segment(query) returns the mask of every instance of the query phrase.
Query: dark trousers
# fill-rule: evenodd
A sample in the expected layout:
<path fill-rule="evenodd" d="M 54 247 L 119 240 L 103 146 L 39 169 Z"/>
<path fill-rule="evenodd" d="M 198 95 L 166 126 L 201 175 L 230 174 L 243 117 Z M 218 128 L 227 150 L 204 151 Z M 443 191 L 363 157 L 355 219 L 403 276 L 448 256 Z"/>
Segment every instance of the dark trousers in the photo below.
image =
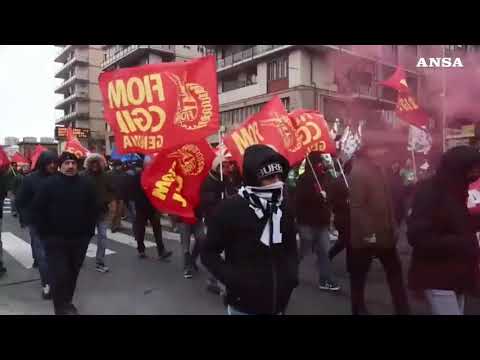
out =
<path fill-rule="evenodd" d="M 153 230 L 153 231 L 158 253 L 160 255 L 164 252 L 164 248 L 160 218 L 159 214 L 153 211 L 146 211 L 140 208 L 136 208 L 136 215 L 133 227 L 134 236 L 137 243 L 137 248 L 139 252 L 145 252 L 145 247 L 144 242 L 146 226 L 149 220 Z"/>
<path fill-rule="evenodd" d="M 72 301 L 79 273 L 82 265 L 85 258 L 90 238 L 83 238 L 81 239 L 55 239 L 54 243 L 47 243 L 45 247 L 46 253 L 47 263 L 54 307 L 56 313 L 72 303 Z"/>
<path fill-rule="evenodd" d="M 35 227 L 30 224 L 29 229 L 33 258 L 37 262 L 41 280 L 42 287 L 50 283 L 48 271 L 48 266 L 46 256 L 45 247 L 44 243 Z"/>
<path fill-rule="evenodd" d="M 368 273 L 373 259 L 378 258 L 382 264 L 386 275 L 396 314 L 401 315 L 409 314 L 410 310 L 408 302 L 407 293 L 403 281 L 402 267 L 399 257 L 395 248 L 390 249 L 372 248 L 365 248 L 361 249 L 351 249 L 349 256 L 351 295 L 352 314 L 357 315 L 367 313 L 365 302 L 364 293 Z"/>

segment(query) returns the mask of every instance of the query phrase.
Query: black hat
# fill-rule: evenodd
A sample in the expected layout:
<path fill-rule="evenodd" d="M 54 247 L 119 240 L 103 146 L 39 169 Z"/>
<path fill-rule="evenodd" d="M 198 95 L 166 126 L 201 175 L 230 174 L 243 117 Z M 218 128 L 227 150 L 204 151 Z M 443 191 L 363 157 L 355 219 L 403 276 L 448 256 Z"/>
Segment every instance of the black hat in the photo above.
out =
<path fill-rule="evenodd" d="M 283 175 L 285 170 L 280 162 L 272 159 L 274 161 L 269 161 L 264 164 L 263 165 L 257 172 L 257 179 L 260 180 L 270 177 L 274 175 Z"/>
<path fill-rule="evenodd" d="M 63 152 L 60 156 L 58 160 L 58 164 L 61 165 L 66 161 L 68 160 L 72 160 L 77 162 L 77 164 L 79 160 L 73 153 L 67 152 Z"/>

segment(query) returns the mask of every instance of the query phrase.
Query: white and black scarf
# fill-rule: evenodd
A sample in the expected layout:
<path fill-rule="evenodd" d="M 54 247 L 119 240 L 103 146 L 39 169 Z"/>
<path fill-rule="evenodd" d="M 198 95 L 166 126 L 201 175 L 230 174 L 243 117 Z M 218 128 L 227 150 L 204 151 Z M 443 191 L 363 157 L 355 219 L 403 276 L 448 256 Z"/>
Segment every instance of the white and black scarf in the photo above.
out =
<path fill-rule="evenodd" d="M 280 228 L 282 213 L 280 206 L 283 200 L 283 191 L 284 183 L 280 181 L 267 186 L 259 187 L 245 186 L 240 189 L 238 194 L 250 203 L 250 207 L 259 219 L 265 219 L 266 223 L 261 236 L 260 240 L 264 245 L 269 246 L 272 244 L 278 244 L 282 242 L 282 234 Z"/>

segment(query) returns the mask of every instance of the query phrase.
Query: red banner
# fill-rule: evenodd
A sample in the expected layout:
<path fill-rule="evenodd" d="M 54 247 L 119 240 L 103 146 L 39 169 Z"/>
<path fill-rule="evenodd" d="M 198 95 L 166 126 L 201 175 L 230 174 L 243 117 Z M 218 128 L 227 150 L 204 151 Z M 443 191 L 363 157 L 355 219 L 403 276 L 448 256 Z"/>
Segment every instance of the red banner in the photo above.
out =
<path fill-rule="evenodd" d="M 48 149 L 40 145 L 36 145 L 36 146 L 33 153 L 31 155 L 31 159 L 30 157 L 31 163 L 31 168 L 32 170 L 36 168 L 35 167 L 39 157 L 43 152 L 48 151 Z"/>
<path fill-rule="evenodd" d="M 90 153 L 88 149 L 83 146 L 78 139 L 74 136 L 72 128 L 68 128 L 66 132 L 67 140 L 64 151 L 67 152 L 71 153 L 78 157 L 79 159 L 82 158 L 86 157 Z"/>
<path fill-rule="evenodd" d="M 99 82 L 104 104 L 104 113 L 106 120 L 113 130 L 119 154 L 133 153 L 151 154 L 174 148 L 182 144 L 196 142 L 219 131 L 219 113 L 216 65 L 213 55 L 186 62 L 161 63 L 121 69 L 100 74 Z"/>
<path fill-rule="evenodd" d="M 0 147 L 0 169 L 2 169 L 6 167 L 10 164 L 10 162 L 7 155 L 4 150 L 3 147 Z"/>
<path fill-rule="evenodd" d="M 379 83 L 379 85 L 381 85 L 389 87 L 394 89 L 401 93 L 409 93 L 410 91 L 406 80 L 406 76 L 405 72 L 402 68 L 398 67 L 397 68 L 394 74 L 388 79 Z"/>
<path fill-rule="evenodd" d="M 325 152 L 335 153 L 335 146 L 329 135 L 328 127 L 322 115 L 313 111 L 300 109 L 288 114 L 279 98 L 275 97 L 264 106 L 259 113 L 255 114 L 248 119 L 238 128 L 229 133 L 223 141 L 241 168 L 243 163 L 243 155 L 246 148 L 255 144 L 264 144 L 270 146 L 289 160 L 291 165 L 298 163 L 304 159 L 309 152 L 315 150 Z"/>
<path fill-rule="evenodd" d="M 416 101 L 412 95 L 408 93 L 400 93 L 399 91 L 396 109 L 396 115 L 403 120 L 410 124 L 419 128 L 423 129 L 428 126 L 429 119 L 428 114 L 423 111 L 417 104 Z"/>
<path fill-rule="evenodd" d="M 151 165 L 145 169 L 142 175 L 142 186 L 147 196 L 156 209 L 162 212 L 179 216 L 186 220 L 190 219 L 192 223 L 195 218 L 194 210 L 198 205 L 200 201 L 200 187 L 210 171 L 215 154 L 206 139 L 199 142 L 186 144 L 176 148 L 159 153 L 154 159 Z"/>
<path fill-rule="evenodd" d="M 307 155 L 312 151 L 316 151 L 324 153 L 328 153 L 332 155 L 336 155 L 336 144 L 330 136 L 330 132 L 327 123 L 322 114 L 312 110 L 298 109 L 288 114 L 295 129 L 295 134 L 302 144 L 301 150 L 294 152 L 290 152 L 288 159 L 292 166 L 299 163 L 304 160 Z"/>

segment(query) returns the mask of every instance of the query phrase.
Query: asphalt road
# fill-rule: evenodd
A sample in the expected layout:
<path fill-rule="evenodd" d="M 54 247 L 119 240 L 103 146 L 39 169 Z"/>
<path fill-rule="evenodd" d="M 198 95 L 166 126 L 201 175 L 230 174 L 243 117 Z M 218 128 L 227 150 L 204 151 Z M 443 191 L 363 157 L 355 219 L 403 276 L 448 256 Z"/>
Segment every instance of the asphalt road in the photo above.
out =
<path fill-rule="evenodd" d="M 203 268 L 191 279 L 183 279 L 181 252 L 178 234 L 164 231 L 164 239 L 167 249 L 173 250 L 174 254 L 169 262 L 161 262 L 155 259 L 156 251 L 151 233 L 147 233 L 146 239 L 152 242 L 146 251 L 150 258 L 142 260 L 138 258 L 131 230 L 128 226 L 119 233 L 113 234 L 109 233 L 108 254 L 105 260 L 112 271 L 106 274 L 95 272 L 95 238 L 92 239 L 92 246 L 80 274 L 74 301 L 81 314 L 118 315 L 225 315 L 225 310 L 221 298 L 205 290 L 207 275 Z M 53 314 L 53 307 L 50 301 L 42 300 L 38 270 L 31 268 L 29 237 L 26 229 L 21 229 L 16 218 L 7 213 L 3 218 L 4 261 L 9 273 L 0 279 L 0 314 L 17 314 L 40 315 Z M 350 315 L 350 310 L 348 278 L 345 268 L 344 254 L 340 254 L 334 261 L 335 274 L 342 288 L 338 293 L 330 293 L 319 290 L 316 286 L 315 260 L 313 256 L 306 257 L 301 267 L 301 285 L 294 291 L 287 313 L 291 315 Z M 374 262 L 368 280 L 366 292 L 367 305 L 371 314 L 386 315 L 392 313 L 391 301 L 384 274 L 379 263 Z M 475 301 L 467 298 L 467 313 L 480 314 L 480 305 Z M 415 314 L 427 314 L 426 304 L 416 302 L 411 298 Z M 408 261 L 408 248 L 404 246 L 402 258 L 405 269 Z"/>

